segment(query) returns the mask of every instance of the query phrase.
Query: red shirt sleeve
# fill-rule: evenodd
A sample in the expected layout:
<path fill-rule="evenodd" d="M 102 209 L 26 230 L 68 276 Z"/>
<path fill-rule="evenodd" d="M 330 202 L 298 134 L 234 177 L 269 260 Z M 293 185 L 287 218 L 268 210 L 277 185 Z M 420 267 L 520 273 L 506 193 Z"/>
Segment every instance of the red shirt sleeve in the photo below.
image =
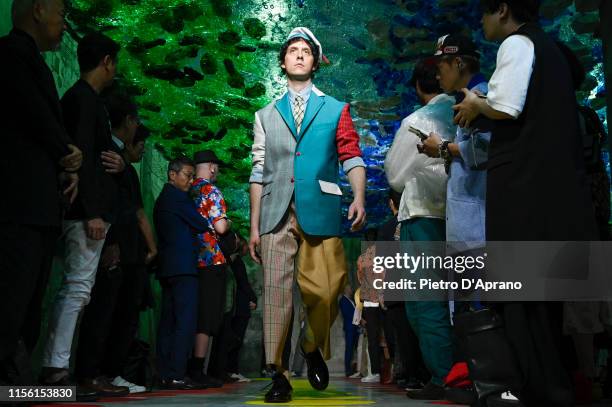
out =
<path fill-rule="evenodd" d="M 343 162 L 351 158 L 358 157 L 362 157 L 362 153 L 359 146 L 359 137 L 354 128 L 350 112 L 350 105 L 346 104 L 343 109 L 339 120 L 336 135 L 337 150 L 340 162 Z"/>

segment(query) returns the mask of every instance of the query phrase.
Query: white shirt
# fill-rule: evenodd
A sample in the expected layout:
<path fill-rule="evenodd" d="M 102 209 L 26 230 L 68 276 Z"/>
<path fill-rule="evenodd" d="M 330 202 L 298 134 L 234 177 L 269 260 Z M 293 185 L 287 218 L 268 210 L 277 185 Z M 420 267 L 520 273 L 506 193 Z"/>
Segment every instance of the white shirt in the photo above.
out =
<path fill-rule="evenodd" d="M 511 35 L 502 42 L 497 54 L 496 68 L 488 84 L 489 88 L 487 102 L 490 107 L 498 111 L 506 113 L 516 119 L 522 113 L 526 99 L 529 84 L 535 61 L 534 46 L 532 41 L 527 37 L 523 35 Z"/>
<path fill-rule="evenodd" d="M 417 110 L 403 120 L 394 138 L 393 143 L 386 156 L 384 164 L 385 173 L 390 186 L 396 191 L 402 192 L 397 218 L 399 222 L 416 217 L 445 218 L 446 190 L 447 175 L 444 168 L 444 160 L 440 158 L 431 158 L 417 151 L 418 137 L 408 130 L 411 125 L 427 134 L 434 132 L 438 134 L 444 139 L 453 141 L 456 127 L 452 122 L 452 107 L 455 99 L 445 94 L 440 94 L 431 99 L 427 105 Z"/>

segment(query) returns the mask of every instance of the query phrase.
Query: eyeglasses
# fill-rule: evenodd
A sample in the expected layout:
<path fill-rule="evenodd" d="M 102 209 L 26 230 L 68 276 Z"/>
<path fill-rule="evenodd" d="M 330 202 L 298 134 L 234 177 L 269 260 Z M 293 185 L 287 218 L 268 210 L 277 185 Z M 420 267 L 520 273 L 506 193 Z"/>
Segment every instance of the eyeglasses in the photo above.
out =
<path fill-rule="evenodd" d="M 192 172 L 186 172 L 182 170 L 178 172 L 181 173 L 189 179 L 193 179 L 194 177 L 194 173 Z"/>

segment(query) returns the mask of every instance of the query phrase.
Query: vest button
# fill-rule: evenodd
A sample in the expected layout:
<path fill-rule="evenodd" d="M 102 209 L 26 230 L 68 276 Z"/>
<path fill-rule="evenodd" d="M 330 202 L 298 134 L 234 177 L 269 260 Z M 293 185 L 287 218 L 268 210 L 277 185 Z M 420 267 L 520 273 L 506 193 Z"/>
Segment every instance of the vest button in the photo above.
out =
<path fill-rule="evenodd" d="M 301 154 L 302 153 L 298 152 L 297 151 L 296 156 L 301 156 Z"/>
<path fill-rule="evenodd" d="M 293 176 L 290 180 L 291 183 L 294 183 L 294 178 Z"/>

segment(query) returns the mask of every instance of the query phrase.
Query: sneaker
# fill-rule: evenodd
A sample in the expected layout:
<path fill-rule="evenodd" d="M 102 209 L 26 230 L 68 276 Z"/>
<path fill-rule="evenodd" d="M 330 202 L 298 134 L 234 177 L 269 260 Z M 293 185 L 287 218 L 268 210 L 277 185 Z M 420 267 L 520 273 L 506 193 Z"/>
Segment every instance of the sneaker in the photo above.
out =
<path fill-rule="evenodd" d="M 132 383 L 126 380 L 122 377 L 120 376 L 116 376 L 111 383 L 115 386 L 119 386 L 128 387 L 129 391 L 130 394 L 137 393 L 142 393 L 147 391 L 146 387 L 138 385 L 134 383 Z"/>
<path fill-rule="evenodd" d="M 248 382 L 252 381 L 248 378 L 239 373 L 234 373 L 230 374 L 230 376 L 232 379 L 236 379 L 237 382 Z"/>
<path fill-rule="evenodd" d="M 361 382 L 366 383 L 379 383 L 380 381 L 380 374 L 376 373 L 378 374 L 371 374 L 365 377 L 361 378 Z"/>
<path fill-rule="evenodd" d="M 362 377 L 360 376 L 362 375 L 358 372 L 355 373 L 349 376 L 349 378 L 353 378 L 354 379 Z"/>
<path fill-rule="evenodd" d="M 518 398 L 511 393 L 512 392 L 508 391 L 501 394 L 501 399 L 503 400 L 507 400 L 518 401 Z"/>

